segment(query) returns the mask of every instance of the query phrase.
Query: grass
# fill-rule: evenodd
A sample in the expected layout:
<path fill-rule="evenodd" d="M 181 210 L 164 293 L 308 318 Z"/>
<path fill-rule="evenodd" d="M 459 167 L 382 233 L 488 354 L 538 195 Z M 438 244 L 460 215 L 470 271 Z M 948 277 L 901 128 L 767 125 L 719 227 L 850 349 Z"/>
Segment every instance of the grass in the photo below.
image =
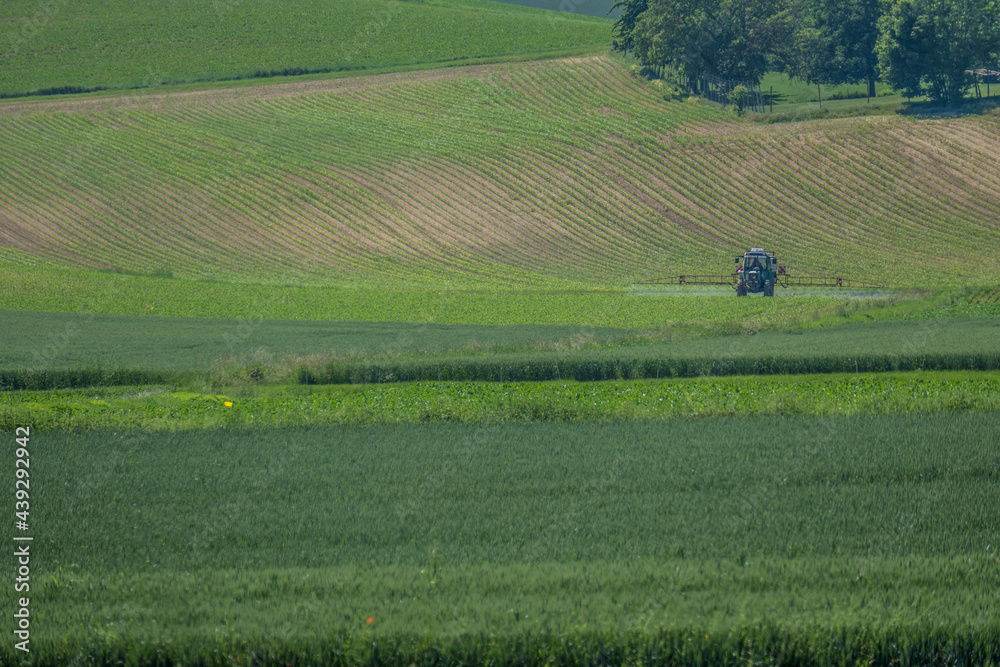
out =
<path fill-rule="evenodd" d="M 764 113 L 750 113 L 747 117 L 760 124 L 770 124 L 878 116 L 901 115 L 925 119 L 936 119 L 981 115 L 988 115 L 994 113 L 1000 103 L 995 96 L 984 98 L 967 97 L 960 107 L 943 106 L 939 103 L 923 99 L 905 99 L 899 95 L 878 96 L 865 101 L 850 98 L 827 101 L 825 98 L 821 107 L 815 102 L 806 102 L 782 104 Z"/>
<path fill-rule="evenodd" d="M 518 382 L 428 382 L 355 386 L 272 386 L 250 383 L 197 392 L 164 386 L 122 387 L 0 393 L 0 427 L 10 430 L 27 423 L 36 429 L 197 430 L 212 428 L 242 429 L 328 425 L 403 424 L 455 422 L 482 424 L 510 422 L 581 422 L 597 420 L 666 420 L 709 417 L 797 415 L 815 417 L 1000 411 L 1000 377 L 996 372 L 902 372 L 871 374 L 786 375 L 779 377 L 743 377 L 587 382 L 568 380 L 540 383 Z"/>
<path fill-rule="evenodd" d="M 820 93 L 816 86 L 798 78 L 793 78 L 782 72 L 768 72 L 762 78 L 760 84 L 762 92 L 767 96 L 773 88 L 775 106 L 810 104 L 818 105 Z M 867 84 L 843 84 L 834 86 L 826 85 L 821 86 L 823 103 L 845 100 L 867 100 Z M 871 101 L 876 102 L 887 97 L 902 98 L 897 95 L 890 95 L 894 92 L 885 84 L 876 82 L 876 96 Z"/>
<path fill-rule="evenodd" d="M 872 113 L 884 113 L 886 109 L 902 112 L 917 113 L 923 108 L 937 106 L 924 98 L 908 99 L 896 93 L 884 83 L 876 82 L 876 96 L 867 98 L 867 84 L 843 84 L 834 86 L 826 85 L 821 86 L 823 108 L 836 114 L 861 107 L 883 107 L 883 112 L 873 108 Z M 772 88 L 775 113 L 784 115 L 799 114 L 819 110 L 820 94 L 817 86 L 779 72 L 768 72 L 761 80 L 761 89 L 767 100 Z M 998 97 L 1000 87 L 994 87 L 988 95 L 984 84 L 981 98 L 976 98 L 971 90 L 972 96 L 966 98 L 966 107 L 987 106 Z"/>
<path fill-rule="evenodd" d="M 599 56 L 441 72 L 185 93 L 1 104 L 4 217 L 10 221 L 5 264 L 7 275 L 29 264 L 99 268 L 242 283 L 291 282 L 353 287 L 523 289 L 618 287 L 656 276 L 728 272 L 734 255 L 754 244 L 776 249 L 794 275 L 839 275 L 891 286 L 993 285 L 996 274 L 996 168 L 997 125 L 990 114 L 932 121 L 893 116 L 763 126 L 703 105 L 664 101 L 660 93 L 610 58 Z"/>
<path fill-rule="evenodd" d="M 0 25 L 5 25 L 4 68 L 0 78 L 0 97 L 122 88 L 140 88 L 180 82 L 230 80 L 320 72 L 357 71 L 414 64 L 429 65 L 559 51 L 604 48 L 610 39 L 611 19 L 557 13 L 481 0 L 468 0 L 407 3 L 382 0 L 347 0 L 333 4 L 309 0 L 295 0 L 278 6 L 259 0 L 219 0 L 209 3 L 183 3 L 179 5 L 132 5 L 124 11 L 120 2 L 105 0 L 83 4 L 54 3 L 47 6 L 24 0 L 14 0 L 0 9 Z"/>
<path fill-rule="evenodd" d="M 32 564 L 34 664 L 116 661 L 203 664 L 233 661 L 349 664 L 516 663 L 573 657 L 584 664 L 637 662 L 650 651 L 676 664 L 731 664 L 752 659 L 831 664 L 873 658 L 929 663 L 948 655 L 980 664 L 996 660 L 995 539 L 998 459 L 990 436 L 1000 428 L 997 411 L 978 414 L 840 417 L 823 420 L 782 417 L 646 422 L 482 426 L 448 425 L 184 432 L 32 432 L 32 510 L 45 556 Z"/>
<path fill-rule="evenodd" d="M 57 268 L 0 266 L 0 309 L 25 312 L 22 322 L 10 318 L 4 325 L 12 334 L 33 323 L 33 311 L 95 315 L 263 320 L 313 320 L 367 322 L 413 322 L 460 325 L 561 325 L 634 329 L 676 325 L 737 326 L 741 323 L 754 330 L 864 311 L 890 310 L 895 313 L 936 307 L 958 292 L 929 295 L 881 291 L 856 293 L 833 290 L 791 293 L 782 291 L 774 301 L 761 298 L 737 300 L 732 289 L 698 290 L 640 288 L 618 289 L 570 289 L 558 283 L 529 290 L 469 288 L 447 284 L 418 288 L 368 285 L 346 288 L 312 284 L 265 285 L 172 279 Z M 58 319 L 39 316 L 41 325 L 63 329 Z M 990 312 L 991 305 L 977 309 Z"/>
<path fill-rule="evenodd" d="M 854 100 L 839 100 L 823 104 L 822 109 L 815 104 L 792 104 L 764 113 L 750 113 L 747 117 L 761 124 L 799 123 L 811 121 L 895 115 L 908 113 L 912 107 L 895 98 L 886 97 L 873 100 L 870 104 Z"/>

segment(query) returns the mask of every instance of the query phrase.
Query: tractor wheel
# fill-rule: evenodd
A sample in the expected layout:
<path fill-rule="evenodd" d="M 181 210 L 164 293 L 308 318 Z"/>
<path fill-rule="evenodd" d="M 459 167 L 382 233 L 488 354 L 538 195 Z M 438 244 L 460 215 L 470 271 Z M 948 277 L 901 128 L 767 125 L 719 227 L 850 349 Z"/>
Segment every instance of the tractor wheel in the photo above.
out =
<path fill-rule="evenodd" d="M 765 284 L 764 289 L 764 296 L 770 297 L 774 297 L 774 285 L 772 281 L 768 280 Z"/>
<path fill-rule="evenodd" d="M 738 297 L 747 296 L 747 291 L 745 283 L 742 281 L 738 281 L 736 288 L 736 294 Z"/>

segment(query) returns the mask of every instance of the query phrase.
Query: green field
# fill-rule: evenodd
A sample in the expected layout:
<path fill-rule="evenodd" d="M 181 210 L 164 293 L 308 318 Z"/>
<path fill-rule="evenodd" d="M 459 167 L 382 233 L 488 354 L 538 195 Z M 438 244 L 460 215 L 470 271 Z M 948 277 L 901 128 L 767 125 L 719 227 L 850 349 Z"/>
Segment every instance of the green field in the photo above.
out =
<path fill-rule="evenodd" d="M 458 289 L 448 280 L 434 287 L 404 288 L 372 283 L 355 287 L 300 284 L 296 276 L 288 276 L 289 284 L 252 284 L 128 275 L 105 272 L 42 268 L 9 264 L 1 268 L 0 305 L 4 310 L 179 317 L 392 322 L 415 322 L 488 325 L 541 324 L 623 328 L 657 327 L 669 323 L 681 324 L 745 322 L 763 326 L 765 321 L 783 324 L 910 301 L 919 309 L 920 295 L 875 291 L 858 294 L 832 290 L 794 293 L 782 290 L 781 296 L 796 296 L 778 308 L 765 299 L 733 300 L 734 290 L 726 287 L 693 295 L 682 292 L 640 287 L 613 289 L 567 289 L 562 285 L 528 289 L 504 289 L 495 284 L 492 289 Z"/>
<path fill-rule="evenodd" d="M 0 106 L 2 216 L 7 221 L 5 263 L 66 266 L 244 283 L 314 284 L 377 288 L 619 288 L 650 277 L 730 273 L 733 255 L 754 244 L 774 249 L 793 275 L 838 275 L 893 287 L 996 284 L 998 133 L 996 115 L 924 120 L 893 115 L 762 126 L 705 105 L 665 101 L 653 86 L 608 57 L 594 57 L 222 90 L 41 102 L 10 102 Z"/>
<path fill-rule="evenodd" d="M 761 331 L 752 330 L 724 335 L 726 320 L 716 322 L 716 329 L 673 327 L 639 330 L 563 326 L 515 325 L 497 326 L 409 323 L 317 322 L 109 316 L 20 312 L 6 312 L 1 331 L 7 344 L 0 356 L 0 386 L 9 389 L 42 389 L 74 386 L 177 382 L 224 385 L 247 382 L 320 384 L 373 383 L 422 380 L 499 381 L 594 380 L 727 375 L 854 372 L 881 372 L 895 370 L 1000 370 L 1000 321 L 993 305 L 970 307 L 958 312 L 968 315 L 982 309 L 978 317 L 941 317 L 947 310 L 897 312 L 881 303 L 854 311 L 842 310 L 822 327 L 812 327 L 813 322 Z M 773 309 L 781 303 L 759 299 Z M 912 316 L 939 314 L 932 319 Z"/>
<path fill-rule="evenodd" d="M 363 71 L 417 65 L 440 65 L 556 52 L 600 50 L 609 42 L 611 21 L 578 14 L 562 14 L 483 0 L 437 0 L 430 2 L 397 2 L 390 0 L 341 0 L 335 3 L 301 0 L 276 4 L 258 0 L 231 0 L 136 4 L 121 12 L 121 2 L 106 0 L 84 3 L 37 3 L 30 0 L 13 0 L 0 7 L 0 30 L 6 38 L 0 47 L 5 62 L 0 77 L 0 98 L 29 94 L 159 86 L 165 83 L 231 80 L 319 72 Z"/>
<path fill-rule="evenodd" d="M 583 664 L 598 664 L 601 651 L 630 663 L 654 649 L 666 662 L 737 664 L 732 648 L 756 661 L 780 659 L 923 661 L 936 655 L 983 664 L 997 661 L 996 539 L 998 458 L 992 440 L 1000 424 L 992 414 L 813 419 L 783 418 L 492 426 L 442 425 L 178 433 L 45 431 L 31 434 L 35 508 L 46 518 L 34 546 L 45 555 L 37 568 L 37 662 L 171 661 L 229 663 L 239 653 L 254 663 L 378 663 L 371 649 L 376 641 L 382 661 L 449 662 L 490 655 L 503 662 L 546 661 L 544 652 L 530 659 L 519 652 L 538 644 L 560 663 L 579 650 Z M 2 649 L 6 661 L 15 659 L 9 642 Z"/>
<path fill-rule="evenodd" d="M 210 428 L 242 429 L 331 425 L 406 424 L 462 422 L 472 424 L 574 422 L 602 420 L 668 420 L 732 416 L 768 415 L 830 416 L 957 413 L 1000 410 L 1000 383 L 996 372 L 941 372 L 915 371 L 905 372 L 676 379 L 525 382 L 510 381 L 482 382 L 431 381 L 412 383 L 318 386 L 261 386 L 248 375 L 229 375 L 226 388 L 176 391 L 169 384 L 0 393 L 0 428 L 12 430 L 21 424 L 32 424 L 39 429 L 100 429 L 191 430 Z"/>
<path fill-rule="evenodd" d="M 671 94 L 607 51 L 613 19 L 593 17 L 598 0 L 522 0 L 560 12 L 480 0 L 395 0 L 33 3 L 15 0 L 0 8 L 0 285 L 0 429 L 13 456 L 15 517 L 4 536 L 31 536 L 30 591 L 15 591 L 16 556 L 0 558 L 9 583 L 0 594 L 9 632 L 27 623 L 13 615 L 30 594 L 31 653 L 0 645 L 0 664 L 124 666 L 527 665 L 1000 665 L 997 549 L 1000 410 L 1000 113 L 984 106 L 953 116 L 923 114 L 892 97 L 830 101 L 845 117 L 810 120 L 813 88 L 782 79 L 774 123 Z M 753 245 L 773 249 L 792 277 L 837 276 L 876 285 L 862 290 L 789 287 L 772 298 L 737 298 L 729 286 L 677 286 L 675 276 L 709 274 L 731 282 L 734 257 Z"/>
<path fill-rule="evenodd" d="M 822 93 L 824 105 L 828 101 L 867 99 L 867 84 L 824 85 L 819 88 L 805 81 L 791 77 L 781 72 L 769 72 L 763 76 L 760 82 L 760 89 L 768 99 L 773 91 L 775 106 L 815 103 L 818 108 L 820 92 Z M 901 98 L 885 85 L 879 82 L 876 86 L 876 98 L 870 101 L 877 102 L 889 96 L 897 101 Z"/>
<path fill-rule="evenodd" d="M 0 322 L 0 332 L 6 344 L 0 352 L 0 369 L 43 368 L 63 370 L 82 367 L 131 368 L 170 371 L 207 371 L 220 361 L 264 356 L 273 359 L 324 354 L 345 358 L 391 358 L 492 350 L 514 350 L 579 345 L 608 345 L 635 340 L 639 333 L 627 330 L 559 325 L 517 325 L 497 326 L 394 322 L 271 320 L 257 318 L 213 319 L 151 316 L 147 317 L 18 311 L 5 311 Z"/>

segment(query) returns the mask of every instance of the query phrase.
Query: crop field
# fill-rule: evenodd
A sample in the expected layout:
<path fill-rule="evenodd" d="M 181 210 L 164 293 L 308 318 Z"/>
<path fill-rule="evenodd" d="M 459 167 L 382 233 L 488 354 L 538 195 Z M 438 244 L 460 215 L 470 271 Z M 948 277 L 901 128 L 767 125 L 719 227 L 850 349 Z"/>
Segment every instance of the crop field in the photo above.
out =
<path fill-rule="evenodd" d="M 352 286 L 619 287 L 647 277 L 729 272 L 733 255 L 754 244 L 775 248 L 793 275 L 844 275 L 893 287 L 995 284 L 1000 128 L 995 115 L 925 120 L 894 115 L 766 126 L 740 121 L 715 108 L 664 100 L 654 88 L 605 55 L 570 59 L 234 89 L 42 102 L 10 102 L 0 106 L 2 218 L 9 265 L 28 262 L 243 282 L 292 281 Z"/>
<path fill-rule="evenodd" d="M 918 372 L 804 375 L 648 380 L 643 381 L 461 382 L 440 381 L 353 386 L 273 386 L 233 382 L 224 394 L 173 390 L 169 384 L 0 393 L 0 428 L 13 430 L 19 424 L 30 423 L 41 429 L 116 430 L 120 429 L 185 430 L 212 428 L 241 429 L 338 425 L 405 424 L 462 422 L 472 424 L 575 422 L 606 420 L 669 420 L 714 417 L 789 415 L 820 417 L 860 415 L 927 414 L 1000 411 L 1000 378 L 996 372 Z"/>
<path fill-rule="evenodd" d="M 984 665 L 998 660 L 996 534 L 1000 461 L 993 439 L 1000 425 L 997 411 L 979 414 L 829 418 L 824 420 L 778 417 L 620 423 L 384 426 L 352 428 L 96 432 L 40 431 L 32 435 L 34 502 L 46 518 L 37 571 L 36 664 L 77 662 L 294 663 L 456 662 L 485 655 L 502 664 L 575 658 L 584 664 L 644 661 L 725 664 L 772 661 L 968 661 Z M 15 658 L 9 641 L 0 648 L 6 662 Z"/>
<path fill-rule="evenodd" d="M 597 380 L 759 374 L 877 372 L 896 370 L 1000 370 L 1000 318 L 992 315 L 909 320 L 885 319 L 871 321 L 869 312 L 860 311 L 869 320 L 821 327 L 718 335 L 720 330 L 690 331 L 678 340 L 675 328 L 645 331 L 586 327 L 522 325 L 492 326 L 431 324 L 222 320 L 8 312 L 1 330 L 7 345 L 0 355 L 0 388 L 23 389 L 195 380 L 222 385 L 245 382 L 323 384 L 374 383 L 426 380 L 494 381 Z"/>
<path fill-rule="evenodd" d="M 924 310 L 926 294 L 908 296 L 882 292 L 858 295 L 827 293 L 799 294 L 779 307 L 766 298 L 735 300 L 731 287 L 696 296 L 674 292 L 640 289 L 561 289 L 557 286 L 526 290 L 504 289 L 457 289 L 450 284 L 410 289 L 379 288 L 374 282 L 353 288 L 303 284 L 288 275 L 289 285 L 233 283 L 218 281 L 174 279 L 103 272 L 10 265 L 0 268 L 0 305 L 4 310 L 179 317 L 349 321 L 500 325 L 533 324 L 623 328 L 647 328 L 670 324 L 733 324 L 740 322 L 762 326 L 765 321 L 778 325 L 881 308 L 909 303 L 915 310 Z M 962 303 L 971 314 L 994 310 L 989 304 Z"/>
<path fill-rule="evenodd" d="M 30 607 L 31 653 L 0 643 L 0 664 L 125 666 L 462 665 L 1000 665 L 1000 574 L 996 528 L 1000 523 L 1000 112 L 921 117 L 894 100 L 870 116 L 794 122 L 791 114 L 745 119 L 711 104 L 673 99 L 606 51 L 613 20 L 585 15 L 606 0 L 518 0 L 535 8 L 477 0 L 319 0 L 140 3 L 11 1 L 0 7 L 0 356 L 0 430 L 18 459 L 17 521 L 3 535 L 31 536 L 30 606 L 9 581 L 0 594 L 5 614 Z M 734 257 L 753 245 L 775 250 L 792 276 L 839 276 L 875 285 L 864 290 L 785 288 L 774 298 L 736 298 L 731 287 L 649 284 L 648 279 L 704 274 L 732 276 Z M 783 102 L 808 104 L 812 88 L 781 81 Z"/>
<path fill-rule="evenodd" d="M 66 313 L 4 312 L 0 324 L 0 333 L 6 344 L 0 352 L 0 369 L 31 368 L 70 369 L 80 367 L 127 368 L 141 367 L 152 370 L 207 370 L 221 360 L 247 359 L 263 355 L 273 359 L 324 354 L 345 358 L 393 358 L 446 353 L 618 345 L 639 340 L 639 334 L 626 329 L 599 328 L 564 325 L 518 325 L 496 326 L 426 323 L 235 319 L 211 319 L 187 317 L 127 316 Z"/>
<path fill-rule="evenodd" d="M 428 66 L 518 56 L 602 50 L 610 39 L 611 19 L 546 11 L 481 0 L 438 0 L 434 2 L 395 2 L 384 0 L 343 0 L 333 3 L 310 0 L 292 0 L 277 4 L 259 0 L 215 0 L 211 2 L 141 3 L 122 11 L 120 1 L 105 0 L 83 3 L 39 3 L 28 0 L 11 0 L 0 6 L 0 31 L 6 36 L 0 50 L 5 65 L 0 73 L 0 98 L 43 92 L 52 93 L 155 86 L 166 83 L 229 80 L 319 72 L 343 72 L 418 65 Z"/>
<path fill-rule="evenodd" d="M 405 359 L 379 357 L 366 359 L 323 356 L 276 365 L 258 359 L 226 364 L 230 378 L 248 377 L 251 373 L 305 383 L 369 383 L 422 380 L 499 381 L 541 381 L 567 378 L 581 381 L 731 375 L 860 372 L 883 372 L 893 370 L 1000 370 L 1000 320 L 992 318 L 911 323 L 889 322 L 840 326 L 806 333 L 794 330 L 753 335 L 739 334 L 657 344 L 654 338 L 640 344 L 574 349 L 569 345 L 558 346 L 542 345 L 540 350 L 455 355 L 445 354 Z M 42 379 L 38 388 L 50 386 Z M 31 386 L 31 375 L 23 379 Z"/>

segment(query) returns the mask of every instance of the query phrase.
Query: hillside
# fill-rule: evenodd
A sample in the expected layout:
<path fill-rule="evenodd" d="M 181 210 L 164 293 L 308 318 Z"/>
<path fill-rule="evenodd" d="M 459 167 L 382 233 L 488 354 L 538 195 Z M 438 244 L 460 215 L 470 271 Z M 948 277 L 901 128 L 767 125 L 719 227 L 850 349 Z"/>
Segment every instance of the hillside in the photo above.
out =
<path fill-rule="evenodd" d="M 106 20 L 111 0 L 40 5 L 15 0 L 13 14 L 45 10 L 44 29 L 61 35 L 30 55 L 0 53 L 0 76 L 44 86 L 89 77 L 134 90 L 0 100 L 0 423 L 15 457 L 15 520 L 8 525 L 33 591 L 0 594 L 19 625 L 0 653 L 0 665 L 20 663 L 30 635 L 31 665 L 691 665 L 1000 664 L 996 527 L 1000 521 L 1000 283 L 1000 113 L 923 119 L 901 114 L 767 125 L 695 99 L 678 102 L 611 56 L 585 50 L 587 30 L 609 26 L 478 0 L 415 1 L 223 0 L 143 4 L 119 24 Z M 633 285 L 644 277 L 732 272 L 734 256 L 757 244 L 775 250 L 794 275 L 839 275 L 907 289 L 785 289 L 778 298 L 736 298 L 730 288 Z M 391 72 L 147 88 L 146 72 L 209 79 L 329 59 L 323 30 L 347 15 L 332 37 L 361 35 L 358 66 Z M 90 42 L 102 29 L 117 40 L 114 48 Z"/>
<path fill-rule="evenodd" d="M 11 0 L 0 7 L 0 98 L 35 93 L 150 87 L 165 83 L 229 80 L 314 72 L 345 72 L 385 68 L 437 66 L 452 63 L 599 50 L 608 47 L 612 20 L 564 12 L 555 12 L 484 0 L 437 0 L 421 2 L 386 0 L 285 0 L 279 3 L 262 0 L 230 0 L 129 3 L 127 7 L 118 0 L 96 0 L 84 3 L 38 3 L 27 0 Z"/>
<path fill-rule="evenodd" d="M 667 100 L 608 56 L 589 57 L 218 90 L 0 103 L 0 257 L 9 262 L 52 264 L 227 280 L 390 285 L 569 284 L 616 287 L 650 275 L 728 272 L 734 254 L 751 245 L 767 245 L 798 273 L 837 274 L 897 285 L 995 283 L 999 229 L 1000 124 L 995 116 L 924 120 L 889 116 L 766 126 L 738 120 L 720 109 Z"/>

